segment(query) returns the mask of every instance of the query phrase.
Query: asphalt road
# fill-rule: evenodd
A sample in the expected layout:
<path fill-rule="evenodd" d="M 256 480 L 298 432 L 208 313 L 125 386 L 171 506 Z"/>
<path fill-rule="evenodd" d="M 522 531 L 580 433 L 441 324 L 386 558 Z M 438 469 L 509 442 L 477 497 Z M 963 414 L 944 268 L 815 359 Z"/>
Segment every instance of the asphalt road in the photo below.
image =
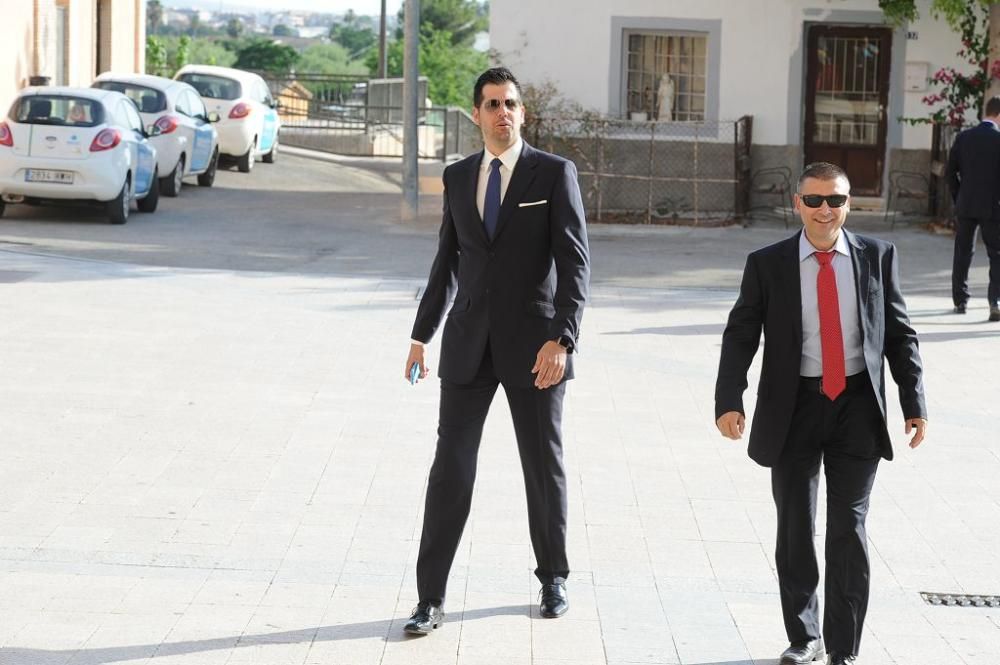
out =
<path fill-rule="evenodd" d="M 411 278 L 425 277 L 433 256 L 441 204 L 439 195 L 422 195 L 420 220 L 404 223 L 399 221 L 401 199 L 396 168 L 379 161 L 312 159 L 284 153 L 275 165 L 259 163 L 251 174 L 220 170 L 214 188 L 197 187 L 190 178 L 178 199 L 161 198 L 159 211 L 150 215 L 134 211 L 125 227 L 107 224 L 102 211 L 94 207 L 10 205 L 0 223 L 0 247 L 94 260 L 183 268 Z M 789 235 L 779 218 L 755 221 L 751 228 L 631 227 L 592 224 L 590 228 L 595 284 L 656 288 L 695 287 L 737 288 L 747 252 Z M 909 288 L 927 293 L 948 294 L 952 238 L 933 235 L 918 227 L 901 225 L 892 233 L 879 217 L 853 214 L 847 226 L 895 241 L 901 248 L 904 281 Z M 985 253 L 978 252 L 971 283 L 985 287 Z"/>

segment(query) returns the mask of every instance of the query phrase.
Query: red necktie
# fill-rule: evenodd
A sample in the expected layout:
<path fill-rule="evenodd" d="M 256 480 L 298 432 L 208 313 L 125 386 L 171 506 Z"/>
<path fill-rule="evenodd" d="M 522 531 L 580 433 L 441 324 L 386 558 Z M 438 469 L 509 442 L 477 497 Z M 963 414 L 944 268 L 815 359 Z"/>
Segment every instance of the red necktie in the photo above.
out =
<path fill-rule="evenodd" d="M 820 266 L 817 282 L 817 288 L 822 358 L 822 391 L 830 400 L 834 400 L 842 393 L 846 386 L 846 375 L 842 332 L 836 278 L 832 263 L 835 252 L 813 253 Z"/>

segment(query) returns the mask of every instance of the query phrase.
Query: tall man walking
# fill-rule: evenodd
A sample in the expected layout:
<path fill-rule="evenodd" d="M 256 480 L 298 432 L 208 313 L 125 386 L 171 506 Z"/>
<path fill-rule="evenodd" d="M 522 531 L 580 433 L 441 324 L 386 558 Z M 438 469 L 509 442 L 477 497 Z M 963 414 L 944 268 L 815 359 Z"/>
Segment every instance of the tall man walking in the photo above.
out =
<path fill-rule="evenodd" d="M 989 321 L 1000 321 L 1000 96 L 994 96 L 987 101 L 982 122 L 976 127 L 961 132 L 956 139 L 949 154 L 947 176 L 953 199 L 957 220 L 952 279 L 953 299 L 956 313 L 964 314 L 969 300 L 968 275 L 975 248 L 976 228 L 980 228 L 989 259 L 989 283 L 987 295 L 990 310 Z"/>
<path fill-rule="evenodd" d="M 897 254 L 893 244 L 843 231 L 850 204 L 850 186 L 846 173 L 831 163 L 809 164 L 799 178 L 795 204 L 804 229 L 791 238 L 749 254 L 739 295 L 724 331 L 716 392 L 717 427 L 725 438 L 741 439 L 745 425 L 742 395 L 747 386 L 747 372 L 764 333 L 765 340 L 756 411 L 749 441 L 749 457 L 771 470 L 773 496 L 777 510 L 776 562 L 784 623 L 790 646 L 781 654 L 780 665 L 802 665 L 822 658 L 829 649 L 829 665 L 855 664 L 869 596 L 869 567 L 865 522 L 879 458 L 892 459 L 893 453 L 887 428 L 884 367 L 886 361 L 899 388 L 906 433 L 915 432 L 909 444 L 913 449 L 923 441 L 927 421 L 917 336 L 910 326 L 899 284 Z M 821 637 L 817 592 L 819 574 L 813 539 L 819 477 L 821 463 L 827 478 L 827 511 L 825 608 Z"/>
<path fill-rule="evenodd" d="M 424 347 L 438 329 L 450 301 L 455 297 L 444 326 L 439 373 L 441 380 L 438 442 L 429 476 L 417 570 L 419 602 L 404 629 L 411 634 L 428 634 L 443 622 L 446 581 L 470 510 L 479 446 L 485 419 L 498 385 L 502 384 L 510 407 L 525 481 L 531 542 L 537 562 L 536 575 L 542 584 L 540 614 L 548 618 L 559 617 L 569 609 L 565 584 L 569 571 L 566 549 L 567 497 L 562 455 L 561 419 L 566 380 L 573 378 L 573 357 L 589 287 L 589 253 L 582 202 L 574 163 L 531 147 L 519 136 L 525 115 L 519 83 L 508 69 L 496 68 L 485 71 L 475 84 L 473 118 L 481 129 L 486 149 L 448 167 L 444 173 L 444 209 L 437 254 L 415 319 L 406 367 L 407 377 L 415 363 L 421 378 L 428 376 Z"/>

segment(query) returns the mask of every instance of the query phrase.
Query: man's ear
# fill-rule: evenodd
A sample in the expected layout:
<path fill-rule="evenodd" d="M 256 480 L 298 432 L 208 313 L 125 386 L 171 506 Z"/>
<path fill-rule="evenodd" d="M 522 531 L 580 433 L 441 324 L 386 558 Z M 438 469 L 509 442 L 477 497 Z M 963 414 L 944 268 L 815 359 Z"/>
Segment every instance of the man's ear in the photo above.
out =
<path fill-rule="evenodd" d="M 478 126 L 480 125 L 479 111 L 478 107 L 473 107 L 472 112 L 472 118 L 474 123 Z"/>

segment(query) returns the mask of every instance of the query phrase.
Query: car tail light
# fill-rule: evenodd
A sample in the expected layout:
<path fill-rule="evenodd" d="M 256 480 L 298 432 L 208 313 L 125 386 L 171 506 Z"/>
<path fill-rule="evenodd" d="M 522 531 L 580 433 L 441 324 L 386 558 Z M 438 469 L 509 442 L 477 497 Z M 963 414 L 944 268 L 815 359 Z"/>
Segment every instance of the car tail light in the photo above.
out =
<path fill-rule="evenodd" d="M 90 147 L 90 152 L 97 152 L 111 149 L 117 146 L 121 140 L 121 132 L 116 129 L 108 128 L 101 131 L 93 140 Z"/>
<path fill-rule="evenodd" d="M 6 122 L 0 122 L 0 145 L 9 147 L 13 147 L 13 139 L 11 130 Z"/>
<path fill-rule="evenodd" d="M 174 116 L 168 115 L 163 115 L 155 122 L 155 126 L 159 128 L 161 134 L 168 134 L 176 130 L 179 125 L 178 119 Z"/>
<path fill-rule="evenodd" d="M 241 119 L 250 115 L 251 111 L 251 106 L 243 102 L 240 102 L 232 107 L 228 117 L 231 119 Z"/>

